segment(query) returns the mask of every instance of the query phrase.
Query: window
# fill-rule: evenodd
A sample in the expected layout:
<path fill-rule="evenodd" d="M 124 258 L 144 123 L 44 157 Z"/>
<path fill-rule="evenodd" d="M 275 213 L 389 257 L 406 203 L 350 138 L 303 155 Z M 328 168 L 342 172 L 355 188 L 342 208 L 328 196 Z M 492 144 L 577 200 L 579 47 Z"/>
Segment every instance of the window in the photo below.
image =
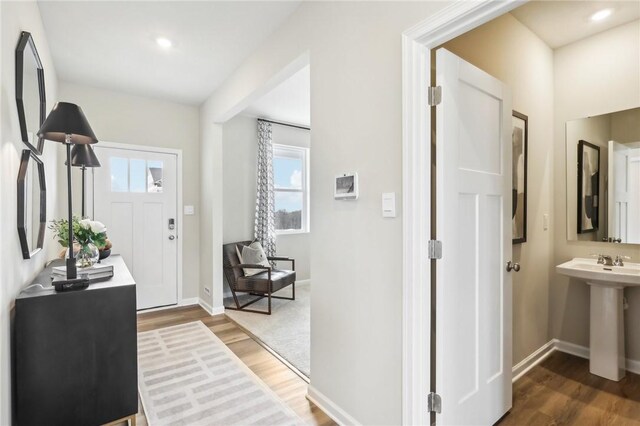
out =
<path fill-rule="evenodd" d="M 274 192 L 275 208 L 275 226 L 277 234 L 309 232 L 309 220 L 308 149 L 292 146 L 273 144 L 273 153 Z"/>
<path fill-rule="evenodd" d="M 162 188 L 163 166 L 163 161 L 157 161 L 138 159 L 131 159 L 112 157 L 110 159 L 111 183 L 111 188 L 112 192 L 117 192 L 162 193 Z"/>

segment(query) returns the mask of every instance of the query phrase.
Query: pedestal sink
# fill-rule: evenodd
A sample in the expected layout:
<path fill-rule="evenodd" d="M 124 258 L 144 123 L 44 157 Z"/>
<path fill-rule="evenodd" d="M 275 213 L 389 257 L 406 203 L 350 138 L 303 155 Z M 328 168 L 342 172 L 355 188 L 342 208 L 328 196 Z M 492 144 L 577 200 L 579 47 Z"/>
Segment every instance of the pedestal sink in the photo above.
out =
<path fill-rule="evenodd" d="M 596 259 L 580 258 L 575 258 L 556 267 L 558 273 L 574 278 L 584 280 L 590 287 L 590 373 L 612 380 L 619 381 L 624 377 L 626 372 L 625 361 L 624 325 L 623 308 L 623 288 L 630 286 L 640 286 L 640 263 L 626 263 L 622 266 L 607 266 L 597 263 Z"/>

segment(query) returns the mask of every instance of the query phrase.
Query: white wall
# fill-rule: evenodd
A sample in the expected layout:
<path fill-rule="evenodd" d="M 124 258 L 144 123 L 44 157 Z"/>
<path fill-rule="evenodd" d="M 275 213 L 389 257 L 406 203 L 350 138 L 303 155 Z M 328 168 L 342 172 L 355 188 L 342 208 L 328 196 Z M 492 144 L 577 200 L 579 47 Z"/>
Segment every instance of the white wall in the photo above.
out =
<path fill-rule="evenodd" d="M 312 227 L 310 249 L 313 290 L 311 302 L 311 392 L 323 395 L 355 420 L 364 424 L 399 424 L 401 420 L 402 296 L 402 212 L 398 210 L 398 218 L 390 220 L 381 217 L 380 197 L 383 192 L 396 192 L 398 207 L 402 202 L 402 122 L 401 33 L 445 6 L 446 2 L 366 2 L 303 2 L 290 18 L 249 57 L 200 110 L 203 124 L 209 131 L 202 139 L 203 146 L 217 151 L 222 143 L 214 124 L 234 116 L 262 94 L 290 66 L 301 70 L 300 58 L 309 55 L 311 67 L 311 147 L 311 211 Z M 353 202 L 335 201 L 332 191 L 335 173 L 357 170 L 360 180 L 360 199 Z M 213 270 L 214 293 L 222 293 L 221 277 Z M 215 202 L 221 198 L 221 190 L 202 194 Z M 221 159 L 216 166 L 222 169 Z"/>
<path fill-rule="evenodd" d="M 223 279 L 222 256 L 223 230 L 223 163 L 222 154 L 223 150 L 222 135 L 223 126 L 212 122 L 209 118 L 210 110 L 204 105 L 200 111 L 200 140 L 201 200 L 200 229 L 203 236 L 200 247 L 200 284 L 199 295 L 201 300 L 208 304 L 213 311 L 220 313 L 224 313 L 223 300 Z"/>
<path fill-rule="evenodd" d="M 167 148 L 180 149 L 183 154 L 183 205 L 195 205 L 196 216 L 184 216 L 178 205 L 178 220 L 183 220 L 183 298 L 191 298 L 199 296 L 200 206 L 200 179 L 199 112 L 197 107 L 120 93 L 61 81 L 59 87 L 59 99 L 77 104 L 81 106 L 99 140 L 111 142 Z M 74 169 L 73 174 L 76 185 L 76 192 L 74 200 L 74 210 L 80 215 L 80 169 Z M 66 188 L 66 170 L 61 167 L 59 173 L 59 188 Z M 117 241 L 113 241 L 115 253 L 117 251 Z M 61 215 L 67 214 L 63 204 Z M 65 157 L 61 144 L 60 156 Z"/>
<path fill-rule="evenodd" d="M 239 115 L 223 124 L 223 154 L 224 158 L 223 177 L 223 243 L 229 243 L 253 239 L 256 202 L 256 165 L 258 132 L 256 118 Z"/>
<path fill-rule="evenodd" d="M 258 135 L 257 130 L 257 118 L 239 115 L 224 123 L 223 128 L 223 154 L 224 158 L 223 171 L 223 242 L 228 243 L 253 239 L 254 231 L 257 170 L 256 165 Z M 309 255 L 310 237 L 308 233 L 278 235 L 276 242 L 276 255 L 293 257 L 296 261 L 297 280 L 310 280 L 310 260 Z M 273 143 L 310 148 L 310 131 L 273 124 L 272 129 Z M 289 263 L 284 263 L 281 267 L 289 267 Z"/>
<path fill-rule="evenodd" d="M 447 43 L 443 47 L 487 72 L 507 84 L 511 90 L 513 109 L 528 116 L 528 145 L 527 242 L 513 246 L 513 260 L 521 264 L 522 270 L 513 276 L 513 364 L 517 364 L 548 341 L 548 313 L 549 269 L 553 256 L 551 230 L 543 230 L 543 215 L 551 213 L 553 200 L 552 176 L 553 124 L 553 52 L 545 43 L 509 13 Z"/>
<path fill-rule="evenodd" d="M 554 161 L 554 249 L 555 253 L 554 266 L 575 257 L 585 257 L 592 253 L 600 252 L 632 256 L 636 262 L 640 260 L 640 245 L 624 245 L 595 242 L 567 242 L 566 205 L 566 186 L 565 123 L 570 120 L 638 107 L 640 103 L 640 21 L 635 21 L 555 50 L 554 55 L 555 80 Z M 558 274 L 552 269 L 549 297 L 550 302 L 550 336 L 585 346 L 589 346 L 589 289 L 582 281 L 569 279 Z M 640 360 L 640 289 L 625 289 L 630 307 L 625 313 L 626 335 L 626 353 L 629 358 Z"/>
<path fill-rule="evenodd" d="M 57 78 L 36 2 L 0 2 L 1 89 L 0 108 L 1 123 L 0 128 L 0 215 L 1 240 L 0 244 L 0 425 L 10 425 L 12 420 L 10 348 L 10 316 L 16 295 L 42 270 L 45 262 L 57 252 L 51 233 L 47 230 L 44 249 L 29 260 L 23 260 L 16 227 L 17 197 L 16 183 L 21 153 L 26 147 L 21 140 L 15 96 L 15 49 L 22 31 L 31 32 L 44 68 L 47 103 L 47 112 L 51 109 L 57 97 Z M 47 187 L 47 218 L 52 219 L 57 208 L 58 194 L 56 188 L 56 179 L 58 163 L 56 144 L 49 142 L 45 142 L 44 154 L 42 158 L 44 162 Z"/>

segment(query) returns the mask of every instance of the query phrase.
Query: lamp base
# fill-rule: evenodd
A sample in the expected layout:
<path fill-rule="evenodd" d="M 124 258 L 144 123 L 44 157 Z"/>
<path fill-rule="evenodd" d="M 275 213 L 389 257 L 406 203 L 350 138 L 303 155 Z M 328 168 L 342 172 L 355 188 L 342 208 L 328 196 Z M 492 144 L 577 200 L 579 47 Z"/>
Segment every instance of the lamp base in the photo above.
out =
<path fill-rule="evenodd" d="M 89 280 L 85 276 L 80 278 L 61 280 L 52 281 L 52 285 L 53 285 L 56 292 L 61 292 L 81 290 L 87 288 L 89 285 Z"/>
<path fill-rule="evenodd" d="M 75 256 L 73 256 L 73 252 L 72 249 L 69 253 L 69 257 L 66 260 L 66 277 L 68 280 L 72 280 L 77 278 L 77 268 Z"/>

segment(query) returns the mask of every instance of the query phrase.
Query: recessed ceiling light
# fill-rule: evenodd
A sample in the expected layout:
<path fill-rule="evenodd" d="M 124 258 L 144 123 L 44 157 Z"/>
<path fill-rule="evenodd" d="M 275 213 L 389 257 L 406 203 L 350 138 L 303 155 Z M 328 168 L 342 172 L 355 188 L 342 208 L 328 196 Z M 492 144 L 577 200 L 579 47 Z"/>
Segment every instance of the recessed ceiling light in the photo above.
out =
<path fill-rule="evenodd" d="M 157 39 L 156 37 L 156 43 L 161 47 L 165 49 L 168 49 L 172 47 L 172 41 L 166 38 L 162 37 L 158 37 Z"/>
<path fill-rule="evenodd" d="M 600 21 L 605 19 L 611 15 L 612 13 L 612 9 L 604 9 L 595 13 L 590 17 L 591 21 Z"/>

